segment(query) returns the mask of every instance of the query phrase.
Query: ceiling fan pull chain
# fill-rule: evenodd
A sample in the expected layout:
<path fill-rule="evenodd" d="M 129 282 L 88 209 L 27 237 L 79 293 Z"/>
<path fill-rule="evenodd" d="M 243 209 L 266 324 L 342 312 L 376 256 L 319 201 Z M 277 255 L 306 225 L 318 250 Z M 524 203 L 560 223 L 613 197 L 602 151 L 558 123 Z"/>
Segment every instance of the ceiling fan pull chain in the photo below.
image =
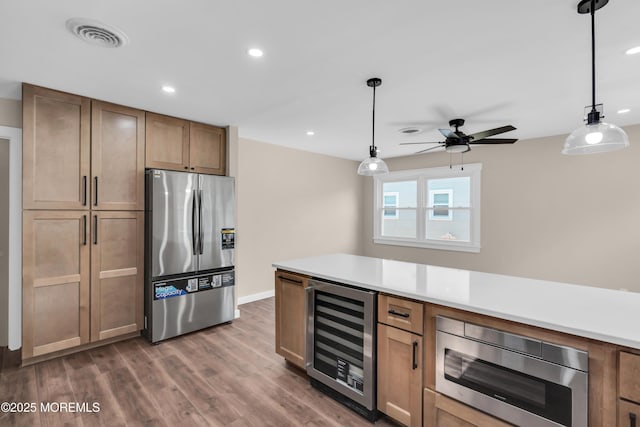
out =
<path fill-rule="evenodd" d="M 449 161 L 450 165 L 450 169 L 452 169 L 452 154 L 453 153 L 449 152 L 450 158 L 450 163 Z"/>
<path fill-rule="evenodd" d="M 464 153 L 461 153 L 461 170 L 464 171 Z"/>

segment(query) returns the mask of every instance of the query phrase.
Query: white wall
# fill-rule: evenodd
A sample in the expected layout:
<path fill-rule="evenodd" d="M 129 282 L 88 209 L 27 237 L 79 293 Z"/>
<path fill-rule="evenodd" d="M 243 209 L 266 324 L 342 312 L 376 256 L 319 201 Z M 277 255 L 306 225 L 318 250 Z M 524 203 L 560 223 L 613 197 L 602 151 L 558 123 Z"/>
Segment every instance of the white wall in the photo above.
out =
<path fill-rule="evenodd" d="M 368 179 L 365 190 L 363 232 L 365 239 L 363 246 L 364 255 L 549 280 L 640 292 L 640 168 L 640 125 L 625 128 L 629 136 L 632 147 L 617 152 L 580 156 L 565 156 L 560 153 L 565 137 L 561 136 L 520 141 L 511 146 L 474 147 L 464 158 L 467 163 L 482 162 L 482 173 L 481 252 L 477 254 L 373 244 L 372 239 L 372 182 Z M 388 159 L 388 165 L 392 171 L 449 165 L 449 156 L 445 153 L 430 153 L 425 155 Z M 460 155 L 453 159 L 459 163 Z"/>
<path fill-rule="evenodd" d="M 274 280 L 272 262 L 336 252 L 360 253 L 362 241 L 362 199 L 364 179 L 356 174 L 358 162 L 291 149 L 241 138 L 238 144 L 238 165 L 236 175 L 238 219 L 237 226 L 237 293 L 241 300 L 251 295 L 273 291 Z"/>

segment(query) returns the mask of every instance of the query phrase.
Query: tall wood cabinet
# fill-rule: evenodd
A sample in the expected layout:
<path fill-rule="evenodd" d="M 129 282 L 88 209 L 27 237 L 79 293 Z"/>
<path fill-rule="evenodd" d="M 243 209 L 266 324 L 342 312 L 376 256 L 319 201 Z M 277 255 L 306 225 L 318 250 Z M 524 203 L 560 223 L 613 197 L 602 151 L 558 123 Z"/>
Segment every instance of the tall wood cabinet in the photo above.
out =
<path fill-rule="evenodd" d="M 89 211 L 25 211 L 23 217 L 23 331 L 22 360 L 73 347 L 89 342 L 89 310 L 90 298 L 89 279 L 90 251 L 88 238 L 89 226 Z"/>
<path fill-rule="evenodd" d="M 226 130 L 222 128 L 147 112 L 146 117 L 146 167 L 220 175 L 226 175 Z"/>
<path fill-rule="evenodd" d="M 304 370 L 306 361 L 305 346 L 305 293 L 308 283 L 308 277 L 278 270 L 275 274 L 276 330 L 276 353 L 281 355 L 288 361 Z"/>
<path fill-rule="evenodd" d="M 142 328 L 143 274 L 144 238 L 143 231 L 145 114 L 141 111 L 25 84 L 23 90 L 23 338 L 22 356 L 23 361 L 85 344 L 136 332 Z"/>

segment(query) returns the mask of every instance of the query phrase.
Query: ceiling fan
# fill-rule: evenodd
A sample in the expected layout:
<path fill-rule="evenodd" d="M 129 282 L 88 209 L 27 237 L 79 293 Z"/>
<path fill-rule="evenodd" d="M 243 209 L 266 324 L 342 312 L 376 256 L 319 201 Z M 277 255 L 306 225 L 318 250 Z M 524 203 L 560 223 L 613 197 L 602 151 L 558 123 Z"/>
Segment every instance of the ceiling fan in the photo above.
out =
<path fill-rule="evenodd" d="M 400 143 L 400 145 L 433 144 L 439 145 L 416 152 L 418 154 L 444 147 L 447 152 L 452 153 L 464 153 L 470 151 L 470 144 L 514 144 L 518 139 L 500 138 L 489 138 L 489 137 L 511 131 L 517 128 L 509 125 L 468 135 L 458 129 L 465 124 L 465 119 L 454 119 L 449 121 L 449 125 L 456 130 L 446 129 L 439 129 L 440 133 L 446 138 L 444 142 L 410 142 Z"/>

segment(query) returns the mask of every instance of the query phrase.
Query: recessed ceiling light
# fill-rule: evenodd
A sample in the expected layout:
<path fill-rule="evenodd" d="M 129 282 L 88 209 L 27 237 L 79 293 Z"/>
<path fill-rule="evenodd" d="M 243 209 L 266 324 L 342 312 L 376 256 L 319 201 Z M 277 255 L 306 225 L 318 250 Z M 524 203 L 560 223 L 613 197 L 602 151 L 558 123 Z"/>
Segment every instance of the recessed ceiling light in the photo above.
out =
<path fill-rule="evenodd" d="M 626 108 L 627 109 L 622 109 L 617 111 L 618 114 L 623 114 L 627 113 L 631 111 L 630 109 Z"/>
<path fill-rule="evenodd" d="M 628 55 L 631 55 L 640 53 L 640 46 L 636 46 L 636 47 L 631 48 L 626 51 L 627 56 Z"/>
<path fill-rule="evenodd" d="M 313 131 L 308 131 L 305 133 L 309 136 L 312 136 L 316 133 Z"/>
<path fill-rule="evenodd" d="M 256 48 L 252 48 L 248 50 L 248 54 L 253 57 L 262 57 L 263 55 L 263 51 L 260 49 Z"/>
<path fill-rule="evenodd" d="M 163 86 L 162 85 L 162 90 L 167 93 L 175 93 L 175 88 L 170 86 L 165 86 L 167 85 Z"/>

